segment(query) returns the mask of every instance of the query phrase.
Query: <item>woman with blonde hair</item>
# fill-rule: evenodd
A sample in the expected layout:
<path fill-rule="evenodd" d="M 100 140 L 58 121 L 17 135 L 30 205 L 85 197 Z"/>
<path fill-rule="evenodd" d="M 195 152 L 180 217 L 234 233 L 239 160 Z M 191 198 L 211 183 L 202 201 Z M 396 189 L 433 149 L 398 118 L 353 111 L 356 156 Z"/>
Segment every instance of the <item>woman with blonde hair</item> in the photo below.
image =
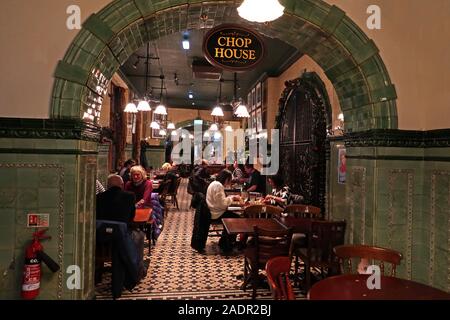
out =
<path fill-rule="evenodd" d="M 125 190 L 134 193 L 136 198 L 136 208 L 145 208 L 152 207 L 151 200 L 151 196 L 153 188 L 151 181 L 147 179 L 147 174 L 145 170 L 142 166 L 136 165 L 138 166 L 133 166 L 130 170 L 131 180 L 127 182 L 125 186 Z"/>

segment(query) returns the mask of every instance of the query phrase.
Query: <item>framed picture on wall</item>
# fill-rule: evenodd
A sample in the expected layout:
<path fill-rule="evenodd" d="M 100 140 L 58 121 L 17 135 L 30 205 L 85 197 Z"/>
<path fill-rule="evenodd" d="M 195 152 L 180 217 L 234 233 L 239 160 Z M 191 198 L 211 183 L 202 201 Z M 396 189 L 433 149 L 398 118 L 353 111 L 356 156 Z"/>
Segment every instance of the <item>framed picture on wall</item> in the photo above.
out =
<path fill-rule="evenodd" d="M 155 139 L 165 139 L 165 136 L 161 135 L 160 134 L 160 130 L 158 129 L 152 129 L 152 138 Z M 152 121 L 158 122 L 159 123 L 163 123 L 163 117 L 165 116 L 153 113 L 152 117 Z"/>
<path fill-rule="evenodd" d="M 258 83 L 256 87 L 256 107 L 260 107 L 262 104 L 262 88 L 261 83 Z"/>
<path fill-rule="evenodd" d="M 254 87 L 252 90 L 252 103 L 249 109 L 249 110 L 254 111 L 256 106 L 256 90 Z"/>
<path fill-rule="evenodd" d="M 257 127 L 256 125 L 257 132 L 261 132 L 263 128 L 262 117 L 262 112 L 261 108 L 258 108 L 256 111 L 256 121 Z"/>
<path fill-rule="evenodd" d="M 251 115 L 252 124 L 251 129 L 252 127 L 252 132 L 254 132 L 257 128 L 257 122 L 256 113 L 254 110 Z"/>
<path fill-rule="evenodd" d="M 337 166 L 338 172 L 338 183 L 341 184 L 345 184 L 346 180 L 346 149 L 342 148 L 341 148 L 339 149 L 338 150 L 338 168 Z"/>
<path fill-rule="evenodd" d="M 266 109 L 267 109 L 268 99 L 268 89 L 266 81 L 262 82 L 262 104 L 263 114 Z"/>
<path fill-rule="evenodd" d="M 250 110 L 252 109 L 253 101 L 253 95 L 251 90 L 248 94 L 247 99 L 247 103 L 249 111 Z"/>

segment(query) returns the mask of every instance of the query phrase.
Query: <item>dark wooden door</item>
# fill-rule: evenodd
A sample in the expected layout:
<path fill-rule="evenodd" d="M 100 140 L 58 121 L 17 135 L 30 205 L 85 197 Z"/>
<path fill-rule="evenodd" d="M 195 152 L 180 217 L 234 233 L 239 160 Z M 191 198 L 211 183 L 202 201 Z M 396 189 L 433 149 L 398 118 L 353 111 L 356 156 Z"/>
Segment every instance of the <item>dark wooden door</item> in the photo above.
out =
<path fill-rule="evenodd" d="M 277 120 L 277 126 L 280 130 L 280 172 L 286 184 L 291 188 L 294 193 L 304 195 L 305 203 L 321 207 L 323 213 L 325 208 L 326 176 L 326 154 L 327 114 L 330 110 L 328 98 L 323 96 L 326 92 L 321 81 L 317 81 L 318 77 L 314 74 L 304 74 L 302 77 L 285 83 L 285 89 L 280 100 L 279 118 Z"/>

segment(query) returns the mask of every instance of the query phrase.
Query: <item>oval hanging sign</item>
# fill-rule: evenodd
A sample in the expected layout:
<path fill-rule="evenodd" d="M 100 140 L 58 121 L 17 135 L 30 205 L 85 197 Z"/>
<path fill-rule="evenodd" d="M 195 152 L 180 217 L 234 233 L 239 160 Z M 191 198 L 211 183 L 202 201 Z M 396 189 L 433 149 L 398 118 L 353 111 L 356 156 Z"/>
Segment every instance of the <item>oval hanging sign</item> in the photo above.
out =
<path fill-rule="evenodd" d="M 247 71 L 256 67 L 264 59 L 265 53 L 265 46 L 264 41 L 260 35 L 254 31 L 234 24 L 224 24 L 210 30 L 204 38 L 203 45 L 203 51 L 206 58 L 211 64 L 222 69 L 237 72 Z"/>

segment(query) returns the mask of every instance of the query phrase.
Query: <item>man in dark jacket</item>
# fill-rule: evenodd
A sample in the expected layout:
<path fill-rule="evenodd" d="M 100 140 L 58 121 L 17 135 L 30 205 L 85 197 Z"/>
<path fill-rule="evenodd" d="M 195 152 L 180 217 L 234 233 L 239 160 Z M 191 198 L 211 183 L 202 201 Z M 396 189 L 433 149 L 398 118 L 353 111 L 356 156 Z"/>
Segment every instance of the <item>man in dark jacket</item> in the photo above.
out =
<path fill-rule="evenodd" d="M 109 220 L 129 223 L 133 221 L 135 214 L 135 197 L 133 193 L 123 191 L 123 179 L 118 175 L 109 175 L 107 183 L 107 191 L 104 192 L 97 195 L 97 204 L 96 208 L 97 220 Z"/>

